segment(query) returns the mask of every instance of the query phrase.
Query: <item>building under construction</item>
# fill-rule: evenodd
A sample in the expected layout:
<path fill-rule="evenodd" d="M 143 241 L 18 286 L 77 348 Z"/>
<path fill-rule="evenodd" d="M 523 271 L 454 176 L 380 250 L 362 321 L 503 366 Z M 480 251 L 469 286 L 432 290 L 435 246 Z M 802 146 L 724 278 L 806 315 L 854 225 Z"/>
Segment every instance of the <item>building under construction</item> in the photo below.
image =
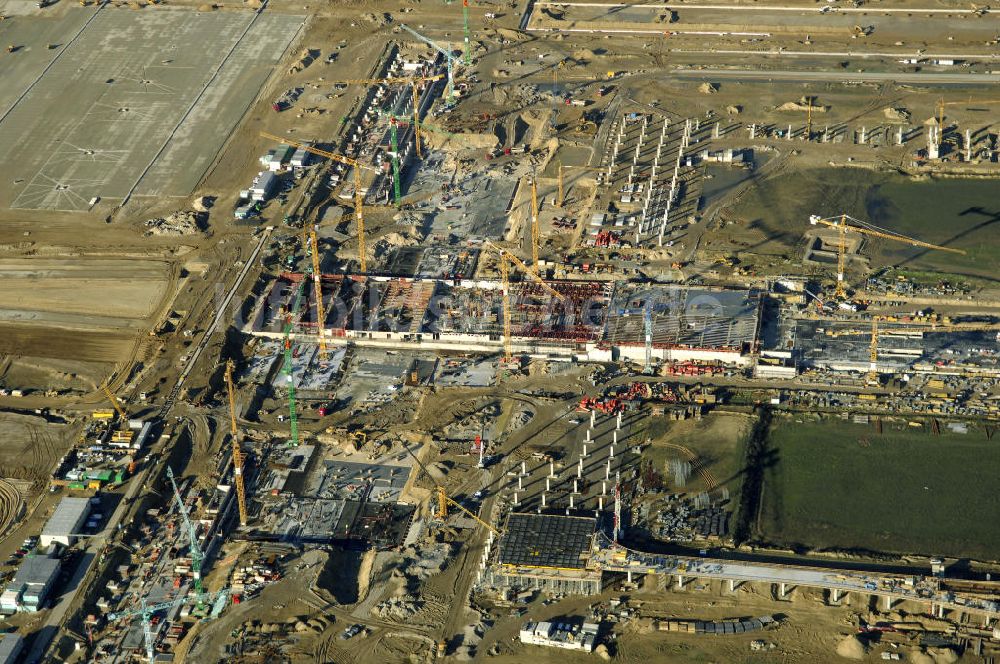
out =
<path fill-rule="evenodd" d="M 532 282 L 510 283 L 510 332 L 514 352 L 571 357 L 580 361 L 607 361 L 624 358 L 642 361 L 646 351 L 646 327 L 651 328 L 651 357 L 667 361 L 699 361 L 741 366 L 748 364 L 758 335 L 761 297 L 754 291 L 680 288 L 595 281 L 548 281 L 545 286 Z M 323 310 L 322 335 L 327 343 L 396 348 L 492 353 L 501 350 L 503 342 L 503 289 L 499 281 L 486 280 L 407 279 L 350 275 L 322 275 Z M 295 323 L 296 338 L 319 342 L 317 312 L 311 286 L 307 288 L 300 273 L 281 274 L 253 307 L 247 332 L 261 337 L 280 338 L 289 320 Z M 560 294 L 561 301 L 546 292 L 546 285 Z"/>
<path fill-rule="evenodd" d="M 539 590 L 552 594 L 571 594 L 592 595 L 601 593 L 601 572 L 586 567 L 597 525 L 597 518 L 525 513 L 512 513 L 508 517 L 502 534 L 493 550 L 492 560 L 486 561 L 480 580 L 483 585 L 500 590 L 526 591 Z"/>

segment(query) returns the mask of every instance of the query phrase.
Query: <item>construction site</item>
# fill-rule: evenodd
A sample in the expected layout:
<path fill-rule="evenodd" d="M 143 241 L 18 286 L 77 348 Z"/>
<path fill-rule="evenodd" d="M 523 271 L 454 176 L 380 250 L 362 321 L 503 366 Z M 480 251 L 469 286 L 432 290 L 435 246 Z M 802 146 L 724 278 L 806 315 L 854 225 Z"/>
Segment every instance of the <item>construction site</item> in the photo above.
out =
<path fill-rule="evenodd" d="M 0 1 L 0 257 L 0 662 L 581 662 L 994 662 L 1000 653 L 1000 504 L 994 492 L 1000 424 L 1000 208 L 1000 11 L 957 0 L 727 0 L 640 5 L 576 2 L 245 3 Z"/>

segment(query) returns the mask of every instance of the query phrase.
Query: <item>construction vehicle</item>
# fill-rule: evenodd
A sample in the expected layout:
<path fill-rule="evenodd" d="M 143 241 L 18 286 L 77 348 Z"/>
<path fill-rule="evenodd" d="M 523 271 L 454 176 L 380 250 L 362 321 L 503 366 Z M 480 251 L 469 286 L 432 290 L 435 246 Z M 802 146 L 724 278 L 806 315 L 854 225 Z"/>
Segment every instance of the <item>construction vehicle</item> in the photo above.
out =
<path fill-rule="evenodd" d="M 112 432 L 112 440 L 116 442 L 131 442 L 133 433 L 129 431 L 128 416 L 117 397 L 112 393 L 109 387 L 105 383 L 101 388 L 114 408 L 118 416 L 118 424 L 116 430 Z"/>
<path fill-rule="evenodd" d="M 294 147 L 299 148 L 316 155 L 325 157 L 351 167 L 353 171 L 354 181 L 355 214 L 358 228 L 358 251 L 360 272 L 364 274 L 367 270 L 366 255 L 366 247 L 363 212 L 363 202 L 364 196 L 361 184 L 361 169 L 373 171 L 376 170 L 350 158 L 315 148 L 308 144 L 267 133 L 261 132 L 260 136 Z"/>
<path fill-rule="evenodd" d="M 236 418 L 235 393 L 233 378 L 234 363 L 230 360 L 226 362 L 225 379 L 227 388 L 232 440 L 232 457 L 234 482 L 237 492 L 240 526 L 246 527 L 248 519 L 243 474 L 243 459 Z"/>
<path fill-rule="evenodd" d="M 550 286 L 531 268 L 526 265 L 508 250 L 501 247 L 488 240 L 484 240 L 484 246 L 499 252 L 499 267 L 501 278 L 503 313 L 503 329 L 504 363 L 510 364 L 512 359 L 510 296 L 510 286 L 509 275 L 510 265 L 513 264 L 535 281 L 541 285 L 545 291 L 560 301 L 566 300 L 561 294 Z"/>
<path fill-rule="evenodd" d="M 962 255 L 967 254 L 963 250 L 940 246 L 918 240 L 880 228 L 847 215 L 843 214 L 835 217 L 822 218 L 817 215 L 810 216 L 809 220 L 811 225 L 822 225 L 836 230 L 838 234 L 837 246 L 838 254 L 835 297 L 842 300 L 847 298 L 845 275 L 847 244 L 846 236 L 848 232 L 866 236 L 890 240 L 918 247 L 949 252 Z"/>
<path fill-rule="evenodd" d="M 414 130 L 414 142 L 415 152 L 418 158 L 422 158 L 420 138 L 421 123 L 419 118 L 420 98 L 420 84 L 433 82 L 442 79 L 443 75 L 439 74 L 429 77 L 391 78 L 375 79 L 347 79 L 333 82 L 343 84 L 377 85 L 382 84 L 388 85 L 399 84 L 410 84 L 412 91 L 411 101 L 412 105 L 412 115 Z"/>

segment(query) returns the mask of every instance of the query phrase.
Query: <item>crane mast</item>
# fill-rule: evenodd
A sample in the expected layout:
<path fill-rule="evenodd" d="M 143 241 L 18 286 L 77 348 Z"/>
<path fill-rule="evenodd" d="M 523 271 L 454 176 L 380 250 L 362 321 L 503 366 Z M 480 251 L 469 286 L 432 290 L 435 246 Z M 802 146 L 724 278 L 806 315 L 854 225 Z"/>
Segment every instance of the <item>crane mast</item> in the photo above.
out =
<path fill-rule="evenodd" d="M 230 359 L 226 364 L 225 379 L 227 385 L 232 441 L 232 454 L 234 481 L 236 489 L 238 502 L 240 525 L 246 527 L 248 520 L 243 473 L 243 458 L 240 443 L 236 418 L 235 397 L 235 390 L 232 376 L 234 365 Z"/>
<path fill-rule="evenodd" d="M 195 591 L 200 596 L 204 594 L 201 578 L 203 555 L 197 540 L 197 532 L 189 517 L 187 508 L 184 504 L 177 486 L 172 468 L 168 465 L 166 473 L 171 485 L 178 510 L 183 521 L 188 537 Z"/>
<path fill-rule="evenodd" d="M 355 215 L 357 222 L 360 272 L 366 272 L 366 246 L 363 209 L 363 199 L 360 169 L 374 170 L 353 159 L 340 155 L 316 148 L 310 145 L 264 132 L 261 132 L 261 136 L 283 144 L 302 149 L 313 154 L 325 157 L 352 167 L 354 182 Z"/>
<path fill-rule="evenodd" d="M 446 62 L 448 86 L 448 96 L 451 100 L 454 96 L 453 57 L 450 48 L 446 49 L 435 42 L 417 32 L 405 24 L 400 24 L 401 28 L 421 41 L 427 44 L 439 52 L 444 55 Z"/>
<path fill-rule="evenodd" d="M 312 271 L 316 311 L 317 329 L 321 359 L 325 361 L 327 358 L 327 347 L 324 327 L 326 316 L 322 294 L 321 276 L 319 256 L 318 238 L 314 227 L 307 232 L 311 247 Z"/>
<path fill-rule="evenodd" d="M 811 225 L 821 225 L 834 229 L 837 233 L 837 241 L 838 257 L 835 295 L 841 299 L 846 298 L 846 282 L 845 278 L 846 264 L 847 236 L 848 232 L 871 237 L 890 240 L 917 247 L 965 255 L 966 251 L 933 244 L 898 234 L 874 228 L 869 228 L 867 223 L 850 217 L 844 213 L 835 217 L 822 218 L 817 215 L 812 215 L 809 220 Z M 849 220 L 855 223 L 848 224 Z"/>

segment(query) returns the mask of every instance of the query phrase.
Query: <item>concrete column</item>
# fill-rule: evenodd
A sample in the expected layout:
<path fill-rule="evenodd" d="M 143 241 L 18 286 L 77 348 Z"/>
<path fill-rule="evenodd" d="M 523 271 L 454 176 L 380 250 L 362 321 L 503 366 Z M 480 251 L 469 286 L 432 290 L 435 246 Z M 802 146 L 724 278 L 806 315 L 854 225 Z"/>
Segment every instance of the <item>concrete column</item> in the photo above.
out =
<path fill-rule="evenodd" d="M 678 574 L 677 579 L 676 586 L 678 590 L 683 589 L 684 587 L 685 580 L 683 575 Z"/>
<path fill-rule="evenodd" d="M 522 476 L 518 476 L 518 490 L 522 492 L 523 488 Z"/>
<path fill-rule="evenodd" d="M 867 140 L 866 127 L 863 126 L 860 131 L 859 139 L 859 143 L 861 144 L 865 144 Z"/>
<path fill-rule="evenodd" d="M 547 491 L 551 490 L 550 483 L 550 478 L 547 477 L 545 481 L 546 487 L 546 491 Z"/>
<path fill-rule="evenodd" d="M 883 605 L 885 611 L 889 611 L 893 608 L 894 601 L 892 597 L 888 595 L 883 597 Z"/>
<path fill-rule="evenodd" d="M 720 123 L 716 122 L 714 126 L 713 133 L 713 138 L 718 139 L 720 136 Z"/>
<path fill-rule="evenodd" d="M 779 588 L 779 598 L 784 598 L 787 594 L 787 584 L 783 582 L 781 582 Z"/>
<path fill-rule="evenodd" d="M 583 465 L 583 461 L 584 460 L 580 459 L 578 465 L 578 478 L 582 478 Z"/>
<path fill-rule="evenodd" d="M 602 496 L 598 496 L 598 507 L 599 511 L 603 510 L 604 509 L 603 504 L 603 494 Z"/>
<path fill-rule="evenodd" d="M 609 454 L 609 463 L 611 458 L 614 458 L 614 446 L 613 443 L 610 447 Z"/>
<path fill-rule="evenodd" d="M 606 478 L 604 479 L 608 480 L 610 479 L 610 475 L 611 463 L 610 458 L 606 466 Z"/>
<path fill-rule="evenodd" d="M 583 445 L 581 457 L 585 458 L 587 457 L 587 447 L 586 443 L 584 444 Z"/>
<path fill-rule="evenodd" d="M 749 139 L 754 140 L 756 136 L 756 126 L 755 124 L 751 124 L 749 128 Z"/>
<path fill-rule="evenodd" d="M 513 504 L 517 507 L 520 503 L 519 504 L 518 494 L 516 491 L 513 496 Z"/>
<path fill-rule="evenodd" d="M 617 445 L 618 441 L 618 431 L 616 430 L 612 432 L 613 434 L 613 438 L 612 443 Z"/>
<path fill-rule="evenodd" d="M 606 492 L 607 487 L 607 483 L 606 481 L 602 481 L 602 491 L 601 496 L 607 495 L 607 490 Z"/>
<path fill-rule="evenodd" d="M 626 575 L 627 573 L 627 581 L 630 585 L 632 582 L 632 570 L 627 570 Z"/>
<path fill-rule="evenodd" d="M 944 604 L 940 604 L 939 606 L 938 604 L 938 618 L 943 619 L 945 618 L 946 612 L 946 608 Z"/>
<path fill-rule="evenodd" d="M 590 414 L 590 426 L 592 429 L 595 425 L 596 421 L 596 411 L 592 410 Z"/>
<path fill-rule="evenodd" d="M 621 413 L 619 413 L 616 418 L 616 429 L 620 429 L 623 422 L 623 419 Z"/>
<path fill-rule="evenodd" d="M 574 495 L 579 493 L 578 486 L 578 480 L 574 478 L 573 483 L 573 491 Z"/>
<path fill-rule="evenodd" d="M 900 127 L 898 131 L 897 137 L 897 141 L 898 145 L 903 145 L 905 141 L 904 140 L 904 132 L 902 127 Z"/>
<path fill-rule="evenodd" d="M 787 141 L 792 139 L 792 125 L 790 124 L 789 123 L 787 132 L 786 137 Z"/>
<path fill-rule="evenodd" d="M 588 429 L 585 436 L 585 441 L 590 443 L 591 439 L 591 430 L 589 427 Z"/>
<path fill-rule="evenodd" d="M 541 507 L 544 508 L 546 507 L 546 499 L 547 495 L 544 491 L 541 496 Z"/>
<path fill-rule="evenodd" d="M 550 470 L 549 477 L 553 478 L 557 477 L 554 471 L 554 461 L 550 461 Z"/>
<path fill-rule="evenodd" d="M 729 583 L 729 591 L 731 592 L 735 592 L 739 584 L 736 580 L 730 578 Z"/>
<path fill-rule="evenodd" d="M 526 467 L 526 462 L 522 460 L 521 469 L 521 474 L 522 476 L 527 474 Z"/>
<path fill-rule="evenodd" d="M 574 508 L 574 499 L 573 495 L 570 495 L 569 498 L 569 508 L 572 509 Z"/>
<path fill-rule="evenodd" d="M 830 592 L 831 592 L 831 603 L 836 603 L 840 601 L 841 595 L 841 590 L 836 588 L 832 588 Z"/>

